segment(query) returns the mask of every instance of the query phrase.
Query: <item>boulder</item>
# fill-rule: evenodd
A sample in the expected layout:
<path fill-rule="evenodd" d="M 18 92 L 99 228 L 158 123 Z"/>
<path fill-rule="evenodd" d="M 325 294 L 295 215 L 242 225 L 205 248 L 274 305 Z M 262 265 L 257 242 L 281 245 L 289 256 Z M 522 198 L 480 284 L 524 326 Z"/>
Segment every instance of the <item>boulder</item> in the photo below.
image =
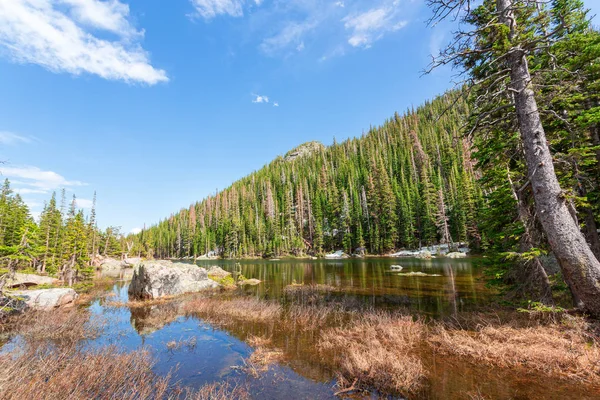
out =
<path fill-rule="evenodd" d="M 207 272 L 208 276 L 209 276 L 221 279 L 231 275 L 231 273 L 224 270 L 221 267 L 217 266 L 213 266 L 209 268 Z"/>
<path fill-rule="evenodd" d="M 101 261 L 100 267 L 102 271 L 113 271 L 120 270 L 122 269 L 124 265 L 122 261 L 110 258 L 107 258 Z"/>
<path fill-rule="evenodd" d="M 453 259 L 460 258 L 464 258 L 468 256 L 464 253 L 460 252 L 451 252 L 446 255 L 446 257 L 451 258 L 455 258 Z"/>
<path fill-rule="evenodd" d="M 58 280 L 54 278 L 32 274 L 15 273 L 13 278 L 7 280 L 6 285 L 7 288 L 17 288 L 23 286 L 31 286 L 42 285 L 46 284 L 49 285 L 54 284 L 58 282 Z"/>
<path fill-rule="evenodd" d="M 57 288 L 55 289 L 46 289 L 23 291 L 19 291 L 11 292 L 10 295 L 23 301 L 30 309 L 48 311 L 57 308 L 73 306 L 78 295 L 72 288 Z"/>
<path fill-rule="evenodd" d="M 134 268 L 140 264 L 142 263 L 142 258 L 138 257 L 133 257 L 135 258 L 125 258 L 127 259 L 123 260 L 122 265 L 124 268 Z"/>
<path fill-rule="evenodd" d="M 431 259 L 432 257 L 432 253 L 427 250 L 421 250 L 416 256 L 416 258 L 423 259 Z"/>
<path fill-rule="evenodd" d="M 135 269 L 128 292 L 131 297 L 135 299 L 154 299 L 167 296 L 173 296 L 188 293 L 199 292 L 204 290 L 218 288 L 219 284 L 209 279 L 206 269 L 197 266 L 192 264 L 174 263 L 167 261 L 154 261 L 152 262 L 145 262 L 141 264 Z"/>

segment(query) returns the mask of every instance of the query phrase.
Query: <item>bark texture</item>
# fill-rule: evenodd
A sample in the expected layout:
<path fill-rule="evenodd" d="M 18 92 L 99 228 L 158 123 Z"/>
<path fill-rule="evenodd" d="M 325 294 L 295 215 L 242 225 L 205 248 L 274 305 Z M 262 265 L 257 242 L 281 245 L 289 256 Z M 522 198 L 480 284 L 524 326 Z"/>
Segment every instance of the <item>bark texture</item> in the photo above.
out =
<path fill-rule="evenodd" d="M 570 214 L 568 203 L 556 177 L 552 158 L 541 121 L 537 105 L 531 85 L 531 78 L 525 52 L 518 46 L 514 46 L 509 51 L 506 58 L 507 65 L 510 70 L 511 90 L 513 94 L 528 171 L 534 197 L 537 217 L 541 223 L 553 251 L 560 264 L 564 278 L 587 312 L 600 318 L 600 263 L 591 250 L 582 233 Z M 516 27 L 516 20 L 513 13 L 511 0 L 497 0 L 497 8 L 501 22 L 510 28 L 511 41 Z"/>

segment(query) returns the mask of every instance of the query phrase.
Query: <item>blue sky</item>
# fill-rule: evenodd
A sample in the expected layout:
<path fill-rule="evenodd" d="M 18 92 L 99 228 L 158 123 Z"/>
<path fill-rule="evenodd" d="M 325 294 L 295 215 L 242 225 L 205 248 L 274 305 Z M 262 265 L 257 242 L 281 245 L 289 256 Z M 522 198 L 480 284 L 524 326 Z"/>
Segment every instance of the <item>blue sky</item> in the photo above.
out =
<path fill-rule="evenodd" d="M 252 172 L 300 143 L 316 139 L 327 144 L 358 135 L 385 120 L 452 87 L 450 70 L 440 70 L 422 78 L 430 54 L 448 40 L 448 26 L 426 27 L 429 10 L 421 0 L 17 0 L 0 0 L 0 160 L 7 161 L 0 169 L 36 213 L 54 190 L 66 188 L 69 196 L 76 193 L 81 207 L 90 207 L 94 190 L 98 192 L 97 210 L 100 227 L 121 226 L 124 232 L 151 224 Z M 600 0 L 584 2 L 596 14 L 600 9 Z"/>

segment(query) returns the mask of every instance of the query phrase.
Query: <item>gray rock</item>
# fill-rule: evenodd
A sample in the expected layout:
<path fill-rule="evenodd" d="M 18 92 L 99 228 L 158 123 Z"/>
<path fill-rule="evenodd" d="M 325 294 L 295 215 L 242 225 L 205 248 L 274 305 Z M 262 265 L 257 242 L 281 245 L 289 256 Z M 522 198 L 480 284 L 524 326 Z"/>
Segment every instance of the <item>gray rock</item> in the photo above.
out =
<path fill-rule="evenodd" d="M 154 261 L 150 262 L 144 262 L 135 269 L 130 286 L 128 291 L 130 296 L 135 299 L 154 299 L 167 296 L 174 296 L 188 293 L 199 292 L 204 290 L 217 288 L 221 285 L 208 278 L 207 270 L 192 264 L 174 263 L 168 261 Z"/>
<path fill-rule="evenodd" d="M 213 266 L 209 268 L 207 272 L 208 276 L 216 277 L 217 278 L 221 279 L 231 275 L 231 273 L 224 270 L 221 267 L 217 266 Z"/>
<path fill-rule="evenodd" d="M 460 258 L 464 258 L 468 256 L 464 253 L 460 252 L 451 252 L 446 255 L 446 257 L 455 259 Z"/>
<path fill-rule="evenodd" d="M 124 266 L 123 262 L 122 261 L 110 258 L 107 258 L 101 261 L 100 267 L 102 271 L 116 271 L 121 270 Z"/>
<path fill-rule="evenodd" d="M 16 297 L 25 302 L 28 307 L 35 310 L 39 310 L 48 311 L 57 308 L 73 306 L 78 295 L 72 288 L 57 288 L 55 289 L 45 289 L 25 291 L 17 291 L 9 293 L 11 296 Z"/>
<path fill-rule="evenodd" d="M 325 147 L 321 142 L 313 141 L 302 144 L 295 148 L 291 150 L 284 156 L 284 160 L 289 162 L 295 160 L 299 158 L 305 157 L 319 151 L 323 150 Z"/>
<path fill-rule="evenodd" d="M 54 278 L 32 274 L 15 273 L 12 279 L 7 280 L 6 285 L 7 288 L 15 288 L 23 286 L 33 286 L 47 284 L 54 284 L 58 282 L 58 280 Z"/>
<path fill-rule="evenodd" d="M 140 264 L 142 263 L 142 258 L 138 257 L 134 257 L 136 258 L 127 258 L 122 262 L 122 266 L 126 268 L 134 268 Z"/>
<path fill-rule="evenodd" d="M 427 250 L 421 250 L 416 256 L 416 258 L 423 259 L 431 259 L 432 257 L 432 253 Z"/>

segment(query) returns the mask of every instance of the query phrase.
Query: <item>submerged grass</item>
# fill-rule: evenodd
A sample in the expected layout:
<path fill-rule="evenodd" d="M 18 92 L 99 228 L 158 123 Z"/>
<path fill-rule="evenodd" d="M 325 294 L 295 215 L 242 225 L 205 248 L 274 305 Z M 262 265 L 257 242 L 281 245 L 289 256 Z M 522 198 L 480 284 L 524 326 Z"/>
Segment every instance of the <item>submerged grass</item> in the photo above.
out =
<path fill-rule="evenodd" d="M 510 316 L 474 315 L 468 318 L 434 326 L 428 340 L 438 352 L 462 357 L 478 363 L 503 368 L 519 368 L 523 370 L 534 371 L 550 376 L 571 380 L 600 384 L 600 348 L 594 326 L 583 318 L 566 315 L 544 320 L 524 317 L 514 313 Z"/>
<path fill-rule="evenodd" d="M 347 327 L 326 329 L 321 335 L 317 345 L 323 360 L 327 360 L 331 367 L 339 371 L 338 385 L 343 389 L 352 383 L 352 387 L 374 388 L 383 393 L 415 394 L 421 389 L 425 376 L 425 371 L 417 353 L 418 347 L 424 336 L 424 325 L 419 321 L 413 321 L 412 317 L 385 313 L 374 313 L 360 316 Z"/>

